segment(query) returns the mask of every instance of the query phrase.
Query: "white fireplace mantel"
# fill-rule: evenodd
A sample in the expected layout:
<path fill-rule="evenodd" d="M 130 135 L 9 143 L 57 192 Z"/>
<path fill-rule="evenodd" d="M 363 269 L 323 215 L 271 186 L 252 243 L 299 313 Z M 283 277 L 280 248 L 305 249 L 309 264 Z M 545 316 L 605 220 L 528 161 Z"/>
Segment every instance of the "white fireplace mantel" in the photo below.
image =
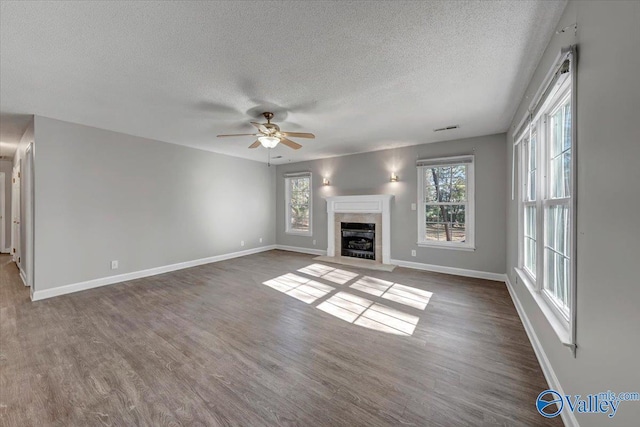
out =
<path fill-rule="evenodd" d="M 328 218 L 327 220 L 328 238 L 327 256 L 332 257 L 336 257 L 335 226 L 335 213 L 354 213 L 359 214 L 380 213 L 382 220 L 382 264 L 390 264 L 390 201 L 395 196 L 386 194 L 380 194 L 378 195 L 331 196 L 326 198 Z"/>

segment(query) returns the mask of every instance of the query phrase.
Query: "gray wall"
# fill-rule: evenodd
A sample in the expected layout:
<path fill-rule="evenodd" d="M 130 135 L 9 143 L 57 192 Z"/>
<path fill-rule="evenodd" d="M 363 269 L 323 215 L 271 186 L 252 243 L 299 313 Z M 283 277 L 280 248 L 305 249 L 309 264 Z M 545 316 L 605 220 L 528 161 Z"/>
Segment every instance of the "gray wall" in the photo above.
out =
<path fill-rule="evenodd" d="M 11 214 L 11 185 L 13 164 L 11 160 L 0 160 L 0 172 L 5 173 L 5 210 L 2 214 L 5 220 L 5 240 L 4 247 L 0 247 L 0 251 L 4 251 L 4 249 L 10 247 L 11 233 L 11 225 L 12 221 Z"/>
<path fill-rule="evenodd" d="M 277 167 L 277 243 L 282 245 L 327 250 L 327 217 L 325 196 L 336 195 L 371 194 L 395 194 L 391 209 L 391 255 L 393 259 L 488 272 L 505 273 L 505 194 L 507 183 L 505 143 L 505 134 L 421 145 L 283 165 Z M 417 203 L 417 176 L 416 159 L 449 156 L 475 153 L 476 205 L 476 251 L 472 252 L 444 249 L 417 247 L 417 211 L 411 211 L 411 203 Z M 304 237 L 285 234 L 284 172 L 311 171 L 313 175 L 313 237 Z M 393 170 L 399 177 L 399 182 L 392 183 L 388 180 Z M 322 176 L 330 178 L 331 185 L 327 187 L 322 186 Z M 417 257 L 411 257 L 411 249 L 417 250 Z"/>
<path fill-rule="evenodd" d="M 577 146 L 578 155 L 577 330 L 577 358 L 564 348 L 523 283 L 516 283 L 514 269 L 517 262 L 517 203 L 508 198 L 507 273 L 558 378 L 566 394 L 585 394 L 603 391 L 640 391 L 640 369 L 638 363 L 640 352 L 640 288 L 638 274 L 640 227 L 637 223 L 640 210 L 640 127 L 640 2 L 570 2 L 557 28 L 578 22 L 577 36 L 571 31 L 553 37 L 536 71 L 513 123 L 518 123 L 562 46 L 578 43 Z M 577 419 L 582 427 L 606 425 L 636 426 L 640 417 L 640 402 L 622 402 L 614 421 L 595 415 L 578 415 Z M 512 128 L 508 137 L 507 158 L 511 167 Z"/>
<path fill-rule="evenodd" d="M 276 243 L 273 225 L 275 221 L 275 168 L 256 162 L 36 116 L 35 121 L 36 156 L 35 175 L 35 234 L 35 290 L 39 291 L 84 281 L 259 247 Z M 110 270 L 110 260 L 119 260 L 119 270 Z"/>

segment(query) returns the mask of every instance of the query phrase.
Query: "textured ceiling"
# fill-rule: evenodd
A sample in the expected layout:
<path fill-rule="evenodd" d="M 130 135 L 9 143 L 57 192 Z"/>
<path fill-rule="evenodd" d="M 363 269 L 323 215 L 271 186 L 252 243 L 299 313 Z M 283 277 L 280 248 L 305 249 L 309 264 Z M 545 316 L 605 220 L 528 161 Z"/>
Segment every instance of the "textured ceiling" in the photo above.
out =
<path fill-rule="evenodd" d="M 502 132 L 506 130 L 528 82 L 566 3 L 552 1 L 314 2 L 16 2 L 2 1 L 0 15 L 0 110 L 3 114 L 0 140 L 6 145 L 15 141 L 15 129 L 24 114 L 35 114 L 266 162 L 266 149 L 247 150 L 253 138 L 217 139 L 215 134 L 253 131 L 247 121 L 264 109 L 274 110 L 283 130 L 315 132 L 316 140 L 296 140 L 305 146 L 297 152 L 281 146 L 272 151 L 272 156 L 283 155 L 280 163 Z M 459 123 L 460 129 L 435 134 L 432 129 Z"/>

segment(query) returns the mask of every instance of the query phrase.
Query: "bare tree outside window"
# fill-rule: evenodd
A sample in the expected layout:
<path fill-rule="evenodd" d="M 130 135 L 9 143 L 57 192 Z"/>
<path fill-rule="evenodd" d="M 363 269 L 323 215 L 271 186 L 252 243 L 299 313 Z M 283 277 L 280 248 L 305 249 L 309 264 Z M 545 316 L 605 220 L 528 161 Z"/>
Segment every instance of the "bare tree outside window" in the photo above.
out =
<path fill-rule="evenodd" d="M 425 189 L 425 240 L 432 241 L 466 242 L 467 184 L 467 165 L 454 165 L 452 166 L 431 167 L 423 168 Z"/>
<path fill-rule="evenodd" d="M 310 176 L 302 176 L 300 177 L 292 177 L 286 178 L 287 192 L 287 232 L 298 233 L 310 233 L 310 200 L 311 196 L 310 181 Z"/>

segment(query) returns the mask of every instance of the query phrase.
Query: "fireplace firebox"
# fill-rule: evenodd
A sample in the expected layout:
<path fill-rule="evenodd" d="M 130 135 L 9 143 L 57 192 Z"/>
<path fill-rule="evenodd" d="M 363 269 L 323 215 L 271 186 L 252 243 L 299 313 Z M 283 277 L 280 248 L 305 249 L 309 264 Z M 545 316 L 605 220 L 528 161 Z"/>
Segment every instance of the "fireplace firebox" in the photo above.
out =
<path fill-rule="evenodd" d="M 361 223 L 341 222 L 341 255 L 346 256 L 371 260 L 375 260 L 375 223 Z"/>

